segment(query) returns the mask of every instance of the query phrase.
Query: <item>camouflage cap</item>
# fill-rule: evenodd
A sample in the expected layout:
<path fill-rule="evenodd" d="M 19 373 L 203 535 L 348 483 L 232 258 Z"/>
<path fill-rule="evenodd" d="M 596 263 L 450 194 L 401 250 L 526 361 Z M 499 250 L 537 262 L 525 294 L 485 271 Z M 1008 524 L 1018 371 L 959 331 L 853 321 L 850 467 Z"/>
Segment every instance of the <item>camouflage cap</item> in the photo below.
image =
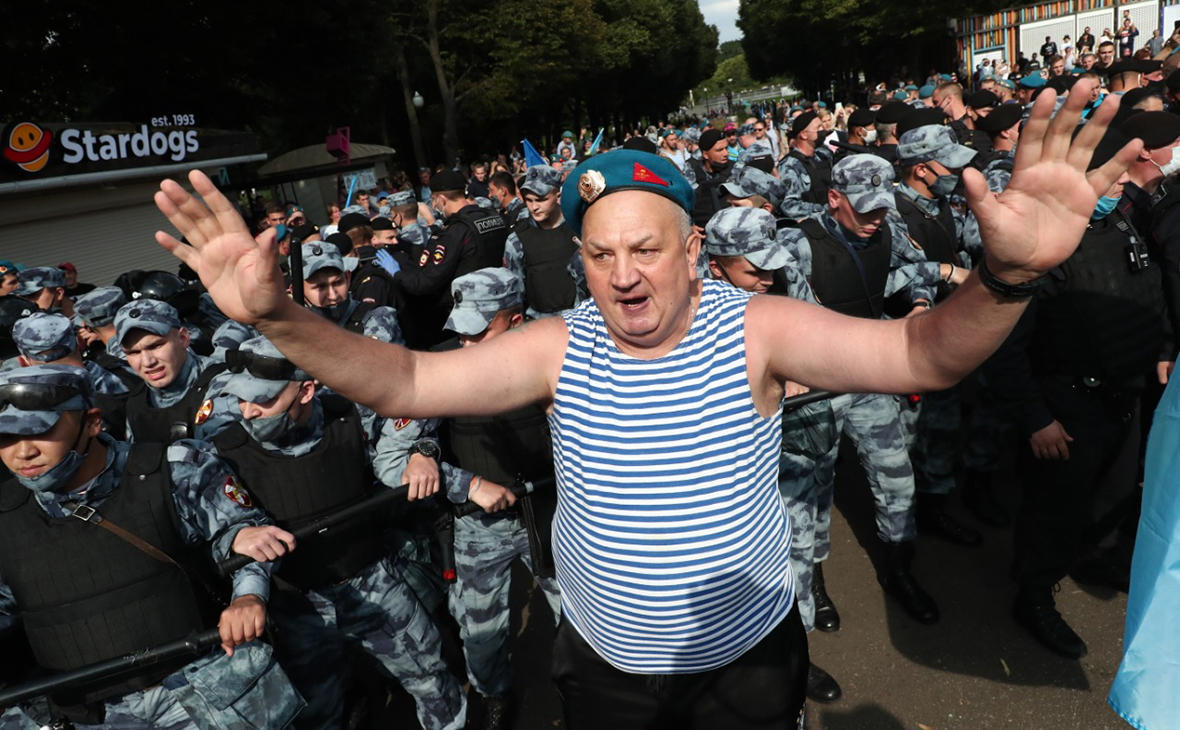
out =
<path fill-rule="evenodd" d="M 347 258 L 342 256 L 339 249 L 335 244 L 322 241 L 302 243 L 301 254 L 302 252 L 303 279 L 308 279 L 321 269 L 330 268 L 336 269 L 342 272 L 350 272 L 356 269 L 360 261 L 355 258 Z"/>
<path fill-rule="evenodd" d="M 478 196 L 473 199 L 476 205 L 482 209 L 489 210 L 495 210 L 497 207 L 493 201 L 484 196 Z"/>
<path fill-rule="evenodd" d="M 27 269 L 19 273 L 18 280 L 18 286 L 14 293 L 19 296 L 29 296 L 34 295 L 47 288 L 66 287 L 64 272 L 56 267 L 37 267 Z"/>
<path fill-rule="evenodd" d="M 687 129 L 683 135 L 683 139 L 690 144 L 698 144 L 701 136 L 701 130 L 695 126 Z"/>
<path fill-rule="evenodd" d="M 399 243 L 403 246 L 425 246 L 431 234 L 429 230 L 424 226 L 415 222 L 402 227 L 397 234 Z"/>
<path fill-rule="evenodd" d="M 786 265 L 790 259 L 789 250 L 776 241 L 776 223 L 772 214 L 760 208 L 735 207 L 722 209 L 712 216 L 705 227 L 705 249 L 708 254 L 716 256 L 741 256 L 757 268 L 765 270 L 776 270 Z"/>
<path fill-rule="evenodd" d="M 300 382 L 314 380 L 306 371 L 294 367 L 270 340 L 263 336 L 257 336 L 243 342 L 237 350 L 227 352 L 227 361 L 233 373 L 223 386 L 223 391 L 240 399 L 257 404 L 270 402 L 291 382 Z M 277 370 L 285 370 L 284 377 L 277 377 Z"/>
<path fill-rule="evenodd" d="M 411 191 L 399 191 L 389 196 L 386 201 L 391 207 L 396 207 L 411 204 L 415 204 L 418 202 Z"/>
<path fill-rule="evenodd" d="M 175 308 L 164 302 L 148 299 L 141 299 L 124 304 L 118 311 L 115 319 L 116 341 L 123 345 L 127 337 L 133 330 L 139 329 L 161 336 L 167 335 L 171 330 L 180 328 L 182 324 Z"/>
<path fill-rule="evenodd" d="M 357 214 L 362 215 L 368 218 L 369 212 L 365 207 L 357 204 L 353 204 L 344 208 L 341 212 L 341 217 L 352 214 Z"/>
<path fill-rule="evenodd" d="M 559 189 L 562 183 L 562 171 L 558 170 L 550 165 L 533 165 L 526 170 L 525 179 L 519 188 L 522 194 L 526 192 L 542 198 Z"/>
<path fill-rule="evenodd" d="M 908 130 L 901 135 L 897 150 L 899 164 L 903 166 L 910 166 L 933 160 L 952 170 L 964 168 L 976 155 L 975 151 L 959 144 L 955 133 L 949 126 L 933 125 L 928 124 Z"/>
<path fill-rule="evenodd" d="M 737 198 L 748 198 L 754 195 L 760 195 L 773 205 L 777 209 L 785 197 L 786 193 L 786 184 L 779 178 L 753 167 L 746 167 L 734 178 L 720 186 L 721 193 Z"/>
<path fill-rule="evenodd" d="M 486 330 L 498 312 L 523 304 L 523 288 L 519 279 L 507 269 L 500 267 L 490 267 L 478 270 L 457 278 L 451 284 L 454 305 L 444 328 L 462 335 L 475 336 Z"/>
<path fill-rule="evenodd" d="M 71 321 L 63 315 L 37 312 L 17 321 L 13 327 L 12 336 L 20 352 L 29 359 L 47 363 L 62 359 L 74 351 L 78 345 Z"/>
<path fill-rule="evenodd" d="M 93 402 L 93 392 L 91 382 L 84 369 L 72 366 L 46 364 L 0 372 L 0 434 L 26 436 L 42 434 L 54 427 L 64 412 L 85 410 L 91 407 Z M 35 388 L 22 392 L 17 386 L 21 385 L 46 386 L 44 393 L 38 394 Z M 19 398 L 30 398 L 30 403 L 21 403 L 25 408 L 18 407 Z M 40 399 L 42 404 L 33 405 Z"/>
<path fill-rule="evenodd" d="M 893 187 L 894 175 L 892 165 L 879 156 L 872 154 L 857 154 L 846 157 L 834 166 L 832 173 L 832 189 L 846 196 L 854 209 L 859 213 L 863 214 L 883 208 L 896 209 Z"/>
<path fill-rule="evenodd" d="M 211 343 L 214 347 L 214 351 L 211 356 L 215 361 L 224 362 L 226 352 L 240 349 L 241 344 L 245 341 L 259 336 L 259 332 L 254 328 L 231 319 L 222 323 L 214 332 L 211 338 Z"/>
<path fill-rule="evenodd" d="M 388 217 L 392 212 L 391 206 L 387 204 L 384 204 L 379 206 L 377 214 L 380 217 Z"/>
<path fill-rule="evenodd" d="M 100 327 L 112 324 L 118 311 L 128 300 L 122 289 L 114 286 L 105 286 L 96 289 L 78 298 L 74 305 L 75 311 L 85 324 L 92 327 Z"/>

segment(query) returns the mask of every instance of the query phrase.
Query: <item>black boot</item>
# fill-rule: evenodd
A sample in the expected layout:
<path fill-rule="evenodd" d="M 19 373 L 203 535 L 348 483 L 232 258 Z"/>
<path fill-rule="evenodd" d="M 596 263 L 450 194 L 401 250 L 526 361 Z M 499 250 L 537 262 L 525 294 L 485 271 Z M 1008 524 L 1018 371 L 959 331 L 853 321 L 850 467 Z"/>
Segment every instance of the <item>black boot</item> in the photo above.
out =
<path fill-rule="evenodd" d="M 984 524 L 995 527 L 1008 527 L 1011 523 L 1011 519 L 1008 513 L 996 498 L 994 494 L 992 482 L 993 473 L 989 472 L 967 471 L 961 495 L 965 507 L 971 512 L 975 519 Z"/>
<path fill-rule="evenodd" d="M 511 726 L 511 716 L 513 704 L 510 694 L 506 694 L 482 697 L 483 715 L 482 730 L 505 730 Z"/>
<path fill-rule="evenodd" d="M 842 695 L 842 690 L 836 681 L 825 671 L 814 664 L 809 664 L 806 693 L 809 700 L 822 703 L 829 703 L 838 700 Z"/>
<path fill-rule="evenodd" d="M 919 533 L 934 535 L 958 545 L 973 547 L 983 544 L 980 533 L 953 518 L 947 510 L 947 495 L 920 493 L 916 497 L 917 501 L 915 517 Z"/>
<path fill-rule="evenodd" d="M 886 560 L 884 574 L 881 580 L 882 586 L 887 594 L 897 599 L 908 614 L 918 622 L 929 625 L 938 622 L 940 616 L 938 608 L 933 599 L 917 583 L 910 570 L 914 549 L 912 541 L 896 543 L 885 543 L 886 551 Z"/>
<path fill-rule="evenodd" d="M 1012 613 L 1014 619 L 1043 645 L 1059 655 L 1073 659 L 1081 658 L 1087 654 L 1088 649 L 1084 641 L 1074 632 L 1055 607 L 1053 596 L 1053 589 L 1021 587 L 1013 604 Z"/>
<path fill-rule="evenodd" d="M 824 632 L 834 632 L 840 629 L 840 617 L 833 602 L 827 593 L 823 573 L 822 562 L 816 562 L 813 567 L 813 574 L 811 591 L 814 603 L 814 628 Z"/>

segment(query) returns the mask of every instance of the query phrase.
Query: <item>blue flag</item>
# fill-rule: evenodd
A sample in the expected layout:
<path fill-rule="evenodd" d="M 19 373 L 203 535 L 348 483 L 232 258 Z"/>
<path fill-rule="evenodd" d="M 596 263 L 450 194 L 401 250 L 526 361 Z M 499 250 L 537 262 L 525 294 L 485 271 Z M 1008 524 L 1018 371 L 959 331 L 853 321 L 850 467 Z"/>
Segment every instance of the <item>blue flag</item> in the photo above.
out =
<path fill-rule="evenodd" d="M 590 148 L 587 153 L 587 156 L 591 156 L 596 153 L 600 145 L 602 140 L 603 134 L 605 128 L 601 128 L 595 140 Z"/>
<path fill-rule="evenodd" d="M 524 149 L 525 159 L 527 166 L 542 165 L 547 164 L 543 157 L 533 146 L 527 139 L 522 139 L 521 142 Z"/>
<path fill-rule="evenodd" d="M 1125 625 L 1124 654 L 1108 699 L 1109 704 L 1125 720 L 1139 730 L 1162 730 L 1175 728 L 1180 717 L 1180 635 L 1176 631 L 1180 614 L 1180 375 L 1171 380 L 1157 408 L 1148 442 L 1142 509 L 1134 553 Z"/>

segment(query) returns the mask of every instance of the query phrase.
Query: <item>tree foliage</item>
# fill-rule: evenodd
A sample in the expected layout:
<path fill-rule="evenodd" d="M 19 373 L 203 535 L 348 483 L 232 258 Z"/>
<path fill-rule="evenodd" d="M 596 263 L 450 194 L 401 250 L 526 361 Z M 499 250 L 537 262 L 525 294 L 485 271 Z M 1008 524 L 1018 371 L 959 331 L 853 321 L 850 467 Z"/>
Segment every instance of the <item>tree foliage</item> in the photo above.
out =
<path fill-rule="evenodd" d="M 353 140 L 384 143 L 408 151 L 406 88 L 419 92 L 427 102 L 419 112 L 430 162 L 506 148 L 523 134 L 552 138 L 565 128 L 660 116 L 675 111 L 686 92 L 712 73 L 716 62 L 717 30 L 705 24 L 695 0 L 338 0 L 332 3 L 293 0 L 130 2 L 23 0 L 20 13 L 1 29 L 6 57 L 0 65 L 0 105 L 9 117 L 45 121 L 145 121 L 153 116 L 177 113 L 195 114 L 200 127 L 252 130 L 271 154 L 320 141 L 335 127 L 351 126 Z"/>
<path fill-rule="evenodd" d="M 947 31 L 947 20 L 997 10 L 1012 3 L 993 0 L 911 0 L 901 3 L 885 0 L 740 0 L 737 25 L 743 32 L 742 44 L 750 70 L 755 78 L 767 78 L 775 74 L 790 74 L 805 90 L 822 91 L 834 82 L 836 86 L 862 71 L 868 81 L 882 80 L 903 66 L 916 75 L 933 66 L 948 68 L 953 58 L 953 45 Z"/>

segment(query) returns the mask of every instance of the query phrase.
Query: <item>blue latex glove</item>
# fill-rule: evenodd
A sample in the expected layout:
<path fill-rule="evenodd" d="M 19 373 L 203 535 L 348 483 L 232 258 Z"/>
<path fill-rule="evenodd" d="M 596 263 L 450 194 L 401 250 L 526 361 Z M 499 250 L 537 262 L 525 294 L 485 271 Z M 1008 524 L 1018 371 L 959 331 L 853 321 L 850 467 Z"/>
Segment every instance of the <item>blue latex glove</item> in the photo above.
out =
<path fill-rule="evenodd" d="M 377 264 L 392 276 L 397 274 L 400 270 L 401 266 L 393 256 L 383 249 L 377 252 L 375 259 Z"/>

